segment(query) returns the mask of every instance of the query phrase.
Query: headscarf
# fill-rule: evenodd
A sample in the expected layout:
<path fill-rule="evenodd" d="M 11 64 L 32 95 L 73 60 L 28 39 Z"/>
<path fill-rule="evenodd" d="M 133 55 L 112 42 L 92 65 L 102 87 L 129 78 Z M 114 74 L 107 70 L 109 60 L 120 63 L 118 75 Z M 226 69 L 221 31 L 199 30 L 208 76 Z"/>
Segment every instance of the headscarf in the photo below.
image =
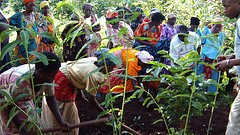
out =
<path fill-rule="evenodd" d="M 171 13 L 169 14 L 168 15 L 168 19 L 175 18 L 176 18 L 176 14 L 175 13 Z"/>
<path fill-rule="evenodd" d="M 24 0 L 24 5 L 25 5 L 29 2 L 36 2 L 36 0 Z"/>
<path fill-rule="evenodd" d="M 138 51 L 136 55 L 143 63 L 148 63 L 152 61 L 153 61 L 154 57 L 153 56 L 148 53 L 150 52 L 144 51 Z"/>
<path fill-rule="evenodd" d="M 109 9 L 106 13 L 106 19 L 112 19 L 116 17 L 118 17 L 118 12 L 110 10 Z"/>
<path fill-rule="evenodd" d="M 42 1 L 40 4 L 40 9 L 44 8 L 45 6 L 49 6 L 49 5 L 48 1 Z"/>

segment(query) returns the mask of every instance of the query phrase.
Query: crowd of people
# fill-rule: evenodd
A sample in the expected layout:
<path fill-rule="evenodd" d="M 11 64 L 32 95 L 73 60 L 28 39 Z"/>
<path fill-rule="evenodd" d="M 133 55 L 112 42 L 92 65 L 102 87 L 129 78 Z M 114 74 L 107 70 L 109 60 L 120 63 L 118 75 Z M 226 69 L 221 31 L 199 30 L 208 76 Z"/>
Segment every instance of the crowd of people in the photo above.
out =
<path fill-rule="evenodd" d="M 70 134 L 74 135 L 79 134 L 79 129 L 69 130 L 69 124 L 75 124 L 80 123 L 79 113 L 75 103 L 76 94 L 94 106 L 101 112 L 107 109 L 99 104 L 96 98 L 98 93 L 132 93 L 137 90 L 137 86 L 141 86 L 145 84 L 139 75 L 148 75 L 146 68 L 151 68 L 151 62 L 155 61 L 163 63 L 169 66 L 179 66 L 181 59 L 191 52 L 196 52 L 202 57 L 198 60 L 209 64 L 202 64 L 188 63 L 188 70 L 196 69 L 197 74 L 204 74 L 206 79 L 212 79 L 218 82 L 219 75 L 219 71 L 225 71 L 233 67 L 239 65 L 239 53 L 236 48 L 236 55 L 226 56 L 221 56 L 221 46 L 223 46 L 226 36 L 223 30 L 223 20 L 220 18 L 215 18 L 211 22 L 207 22 L 203 29 L 199 28 L 200 23 L 200 19 L 196 17 L 190 17 L 190 27 L 183 24 L 176 25 L 177 14 L 173 13 L 169 13 L 165 16 L 158 8 L 151 8 L 149 16 L 146 16 L 140 7 L 136 7 L 133 11 L 125 7 L 118 7 L 114 10 L 108 10 L 105 15 L 106 21 L 106 34 L 108 41 L 105 48 L 101 47 L 102 36 L 100 35 L 101 25 L 99 24 L 97 15 L 93 11 L 93 5 L 87 3 L 82 6 L 83 15 L 79 17 L 75 14 L 72 14 L 71 19 L 74 23 L 68 24 L 64 29 L 61 35 L 62 40 L 64 41 L 62 54 L 64 63 L 61 63 L 59 58 L 55 55 L 55 42 L 44 33 L 55 35 L 53 16 L 50 11 L 50 4 L 46 1 L 42 1 L 40 4 L 41 13 L 34 13 L 35 4 L 35 0 L 23 0 L 25 10 L 16 13 L 7 20 L 0 11 L 0 21 L 19 28 L 16 40 L 18 44 L 14 50 L 14 57 L 17 62 L 18 67 L 12 67 L 9 53 L 5 54 L 4 58 L 0 62 L 1 69 L 0 82 L 0 88 L 9 92 L 13 99 L 17 98 L 22 94 L 27 95 L 13 102 L 21 109 L 11 121 L 9 125 L 10 112 L 14 109 L 14 105 L 10 104 L 1 111 L 1 130 L 2 134 L 11 134 L 18 133 L 23 134 L 32 133 L 36 133 L 39 125 L 46 128 L 57 127 L 63 127 L 61 130 L 68 133 L 60 132 L 56 134 Z M 240 109 L 238 106 L 240 97 L 238 95 L 230 112 L 229 121 L 226 133 L 231 135 L 240 133 L 240 129 L 235 128 L 240 124 L 239 113 L 233 113 Z M 230 18 L 237 18 L 240 14 L 240 0 L 222 0 L 226 15 Z M 43 95 L 41 104 L 42 110 L 40 116 L 37 114 L 34 99 L 39 95 Z M 38 36 L 29 34 L 29 42 L 19 42 L 23 39 L 24 32 L 33 31 L 40 34 Z M 236 24 L 236 30 L 235 45 L 238 49 L 239 41 L 239 19 Z M 213 93 L 217 92 L 217 87 L 213 84 L 201 90 Z M 47 64 L 31 52 L 38 52 L 44 55 L 48 60 Z M 172 59 L 162 58 L 158 52 L 162 50 L 166 50 Z M 6 48 L 10 37 L 6 37 L 1 43 L 1 50 Z M 0 32 L 10 29 L 6 25 L 0 24 Z M 163 68 L 159 75 L 164 74 L 172 74 L 171 72 Z M 158 84 L 154 86 L 144 86 L 144 88 L 153 89 L 158 89 Z M 135 12 L 137 15 L 134 21 L 129 21 Z M 217 62 L 216 69 L 209 66 L 207 66 Z M 75 37 L 68 34 L 76 32 Z M 35 125 L 32 129 L 27 128 L 31 125 Z M 130 76 L 126 78 L 120 74 Z M 104 75 L 108 73 L 109 79 Z M 0 0 L 0 5 L 2 5 L 3 0 Z M 6 98 L 2 94 L 0 98 Z M 165 19 L 166 24 L 162 24 Z"/>

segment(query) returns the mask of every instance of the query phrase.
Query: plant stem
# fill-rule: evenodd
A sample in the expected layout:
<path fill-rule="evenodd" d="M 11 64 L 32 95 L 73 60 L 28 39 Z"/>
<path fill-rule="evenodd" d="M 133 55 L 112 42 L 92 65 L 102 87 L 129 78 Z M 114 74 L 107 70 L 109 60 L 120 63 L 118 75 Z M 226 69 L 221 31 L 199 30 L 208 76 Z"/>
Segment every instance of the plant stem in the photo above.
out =
<path fill-rule="evenodd" d="M 213 115 L 213 114 L 215 107 L 213 106 L 211 110 L 211 112 L 208 124 L 207 135 L 209 135 L 211 124 L 212 119 Z M 214 99 L 213 103 L 215 106 L 216 102 L 218 93 L 218 87 L 217 87 Z M 218 84 L 220 82 L 220 78 L 221 72 L 218 72 Z"/>
<path fill-rule="evenodd" d="M 192 102 L 193 94 L 195 91 L 196 80 L 196 76 L 195 74 L 194 81 L 194 82 L 191 89 L 191 94 L 189 100 L 188 110 L 186 118 L 185 126 L 184 131 L 184 135 L 186 134 L 188 123 L 190 113 L 191 109 Z M 196 67 L 195 70 L 196 72 Z"/>
<path fill-rule="evenodd" d="M 158 103 L 157 103 L 155 99 L 151 94 L 151 92 L 150 94 L 147 90 L 143 89 L 141 90 L 143 90 L 151 97 L 153 101 L 157 106 L 159 109 L 160 114 L 161 113 L 164 123 L 168 132 L 169 135 L 170 133 L 170 132 L 166 119 L 162 110 Z"/>

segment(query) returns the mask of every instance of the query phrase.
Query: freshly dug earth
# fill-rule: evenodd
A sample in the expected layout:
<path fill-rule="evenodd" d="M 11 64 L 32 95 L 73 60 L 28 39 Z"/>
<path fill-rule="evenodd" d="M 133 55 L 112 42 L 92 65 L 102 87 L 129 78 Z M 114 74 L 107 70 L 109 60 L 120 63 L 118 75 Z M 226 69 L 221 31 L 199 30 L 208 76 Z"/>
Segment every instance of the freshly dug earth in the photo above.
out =
<path fill-rule="evenodd" d="M 144 107 L 137 101 L 139 100 L 132 100 L 132 101 L 125 104 L 123 120 L 123 123 L 128 126 L 137 131 L 141 134 L 146 135 L 167 135 L 166 128 L 163 122 L 159 122 L 155 124 L 153 124 L 153 122 L 159 119 L 161 119 L 161 115 L 156 111 L 151 110 Z M 228 120 L 229 107 L 218 107 L 220 108 L 215 108 L 212 121 L 210 133 L 212 135 L 224 135 L 226 127 Z M 193 133 L 197 135 L 206 135 L 207 131 L 208 123 L 210 116 L 211 111 L 210 109 L 205 112 L 204 112 L 203 116 L 196 117 L 196 116 L 191 118 L 190 123 L 190 127 Z M 97 110 L 86 102 L 82 100 L 77 100 L 79 101 L 76 101 L 78 107 L 80 111 L 79 112 L 81 122 L 96 119 L 98 114 Z M 85 127 L 80 129 L 80 134 L 83 135 L 111 135 L 113 134 L 112 130 L 113 130 L 111 126 L 103 124 L 102 125 L 91 127 Z M 115 104 L 120 107 L 121 105 L 121 100 L 117 100 Z"/>

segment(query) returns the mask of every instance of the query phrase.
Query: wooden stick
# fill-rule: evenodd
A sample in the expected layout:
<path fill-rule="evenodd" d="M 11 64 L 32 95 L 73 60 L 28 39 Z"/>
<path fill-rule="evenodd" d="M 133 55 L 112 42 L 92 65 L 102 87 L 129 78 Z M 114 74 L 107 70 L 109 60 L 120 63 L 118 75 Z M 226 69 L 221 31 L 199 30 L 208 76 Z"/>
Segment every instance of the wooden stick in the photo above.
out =
<path fill-rule="evenodd" d="M 90 126 L 102 124 L 107 122 L 109 118 L 107 117 L 103 117 L 105 118 L 101 118 L 97 120 L 92 120 L 84 122 L 83 122 L 76 124 L 69 125 L 69 128 L 72 129 L 82 127 Z M 44 129 L 43 128 L 42 133 L 47 133 L 51 132 L 62 131 L 63 127 L 53 127 L 55 128 L 50 128 Z"/>
<path fill-rule="evenodd" d="M 105 123 L 109 120 L 109 117 L 103 117 L 105 118 L 101 118 L 97 120 L 93 120 L 82 122 L 77 124 L 73 124 L 68 127 L 71 129 L 85 127 L 90 126 L 94 126 Z M 43 128 L 42 133 L 47 133 L 51 132 L 62 131 L 63 128 L 61 127 L 53 127 L 55 128 L 50 128 L 44 129 Z M 129 132 L 134 134 L 135 135 L 140 135 L 140 133 L 127 126 L 124 124 L 122 124 L 123 128 L 125 128 L 125 130 Z"/>

